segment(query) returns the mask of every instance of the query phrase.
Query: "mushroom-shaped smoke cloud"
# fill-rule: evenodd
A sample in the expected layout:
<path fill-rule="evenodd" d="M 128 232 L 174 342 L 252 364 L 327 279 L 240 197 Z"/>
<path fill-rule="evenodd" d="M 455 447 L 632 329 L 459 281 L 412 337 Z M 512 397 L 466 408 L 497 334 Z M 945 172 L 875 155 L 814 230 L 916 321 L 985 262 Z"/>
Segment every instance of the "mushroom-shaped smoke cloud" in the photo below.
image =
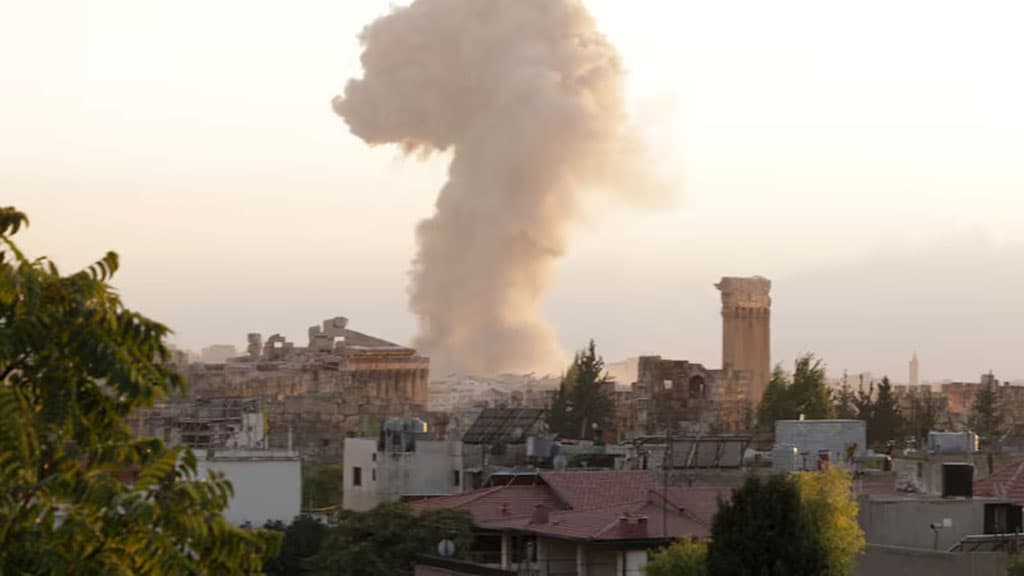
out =
<path fill-rule="evenodd" d="M 565 252 L 567 232 L 585 194 L 600 189 L 630 196 L 650 192 L 642 148 L 627 124 L 622 93 L 623 73 L 620 58 L 579 0 L 418 0 L 371 23 L 362 33 L 364 78 L 351 80 L 333 105 L 354 134 L 370 144 L 397 143 L 409 152 L 453 151 L 448 178 L 436 201 L 436 213 L 417 228 L 418 252 L 412 270 L 411 309 L 419 318 L 418 347 L 430 355 L 436 369 L 485 375 L 502 372 L 559 370 L 563 356 L 552 328 L 540 317 L 537 306 L 547 286 L 553 263 Z"/>

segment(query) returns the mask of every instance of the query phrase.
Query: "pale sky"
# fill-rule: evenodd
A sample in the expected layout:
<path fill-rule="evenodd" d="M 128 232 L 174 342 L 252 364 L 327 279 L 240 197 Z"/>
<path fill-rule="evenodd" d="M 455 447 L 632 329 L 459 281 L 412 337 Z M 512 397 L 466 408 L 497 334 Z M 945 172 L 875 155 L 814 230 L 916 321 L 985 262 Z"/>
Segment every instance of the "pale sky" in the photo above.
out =
<path fill-rule="evenodd" d="M 1024 378 L 1024 161 L 1024 77 L 1019 73 L 1024 5 L 1018 2 L 862 1 L 858 2 L 589 0 L 600 26 L 619 48 L 628 69 L 632 114 L 656 150 L 657 168 L 673 181 L 674 198 L 660 206 L 632 207 L 595 199 L 560 268 L 544 308 L 566 349 L 579 348 L 592 336 L 609 360 L 650 353 L 717 366 L 720 362 L 720 321 L 715 281 L 722 275 L 764 275 L 774 280 L 773 356 L 787 364 L 801 351 L 817 351 L 835 374 L 865 370 L 905 380 L 908 357 L 917 350 L 924 379 L 973 379 L 990 369 L 1006 379 Z M 280 333 L 303 343 L 306 327 L 330 316 L 348 315 L 354 328 L 403 342 L 411 337 L 415 323 L 405 304 L 415 222 L 429 215 L 448 159 L 410 160 L 391 148 L 368 149 L 331 111 L 330 100 L 359 69 L 358 30 L 390 5 L 378 0 L 0 1 L 0 203 L 27 210 L 33 224 L 21 241 L 33 255 L 49 254 L 66 270 L 83 266 L 112 248 L 122 254 L 123 269 L 116 282 L 128 304 L 174 327 L 176 344 L 195 349 L 214 343 L 244 344 L 245 332 Z"/>

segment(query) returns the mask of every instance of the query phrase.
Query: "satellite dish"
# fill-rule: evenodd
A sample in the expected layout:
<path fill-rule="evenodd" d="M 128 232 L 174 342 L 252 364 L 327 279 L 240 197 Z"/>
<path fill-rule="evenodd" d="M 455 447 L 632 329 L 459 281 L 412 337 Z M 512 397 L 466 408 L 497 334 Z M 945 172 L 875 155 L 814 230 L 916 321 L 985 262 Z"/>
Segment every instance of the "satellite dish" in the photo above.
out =
<path fill-rule="evenodd" d="M 521 427 L 516 427 L 511 431 L 510 435 L 513 440 L 517 441 L 521 439 L 523 435 L 524 431 Z"/>
<path fill-rule="evenodd" d="M 455 552 L 455 545 L 453 541 L 449 539 L 442 539 L 438 544 L 437 549 L 438 555 L 445 558 L 452 557 Z"/>
<path fill-rule="evenodd" d="M 565 455 L 560 454 L 555 456 L 552 463 L 555 470 L 564 470 L 567 468 L 568 460 Z"/>

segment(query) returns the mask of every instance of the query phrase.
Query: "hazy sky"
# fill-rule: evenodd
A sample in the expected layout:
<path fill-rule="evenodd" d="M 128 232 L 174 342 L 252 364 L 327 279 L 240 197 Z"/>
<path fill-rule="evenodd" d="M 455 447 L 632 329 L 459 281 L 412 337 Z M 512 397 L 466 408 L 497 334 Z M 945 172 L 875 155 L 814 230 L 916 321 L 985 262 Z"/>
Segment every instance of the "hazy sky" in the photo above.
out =
<path fill-rule="evenodd" d="M 906 362 L 916 349 L 925 379 L 973 379 L 990 368 L 1003 378 L 1024 378 L 1024 108 L 1022 4 L 1015 2 L 863 1 L 858 3 L 590 0 L 589 5 L 626 60 L 633 117 L 655 147 L 659 170 L 674 182 L 674 197 L 657 207 L 634 207 L 596 198 L 576 233 L 545 306 L 565 348 L 579 347 L 591 336 L 609 359 L 648 354 L 720 364 L 719 308 L 713 282 L 723 275 L 766 275 L 774 280 L 774 357 L 787 363 L 800 351 L 816 351 L 834 372 L 868 370 L 905 379 Z M 31 253 L 52 255 L 65 270 L 79 267 L 113 248 L 124 258 L 117 284 L 129 304 L 173 326 L 183 347 L 243 342 L 246 331 L 280 332 L 302 343 L 306 327 L 329 316 L 347 315 L 353 327 L 403 342 L 411 336 L 415 321 L 405 308 L 414 223 L 429 214 L 448 159 L 409 160 L 391 148 L 367 149 L 331 111 L 330 100 L 359 69 L 358 30 L 390 5 L 379 0 L 35 1 L 0 0 L 0 201 L 28 211 L 33 224 L 22 240 Z"/>

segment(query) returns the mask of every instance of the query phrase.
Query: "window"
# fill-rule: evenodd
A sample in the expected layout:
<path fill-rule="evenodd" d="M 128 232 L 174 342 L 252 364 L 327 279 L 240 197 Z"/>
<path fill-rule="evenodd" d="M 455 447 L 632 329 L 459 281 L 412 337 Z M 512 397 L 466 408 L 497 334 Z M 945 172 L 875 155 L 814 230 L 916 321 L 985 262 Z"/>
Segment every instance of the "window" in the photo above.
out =
<path fill-rule="evenodd" d="M 372 461 L 375 462 L 377 461 L 377 454 L 375 451 L 372 455 Z"/>
<path fill-rule="evenodd" d="M 371 471 L 371 480 L 375 482 L 376 482 L 376 470 L 374 467 Z"/>
<path fill-rule="evenodd" d="M 689 382 L 689 394 L 690 398 L 697 399 L 703 398 L 705 394 L 705 381 L 701 376 L 697 375 L 691 378 Z"/>
<path fill-rule="evenodd" d="M 361 472 L 362 472 L 360 467 L 353 467 L 352 472 L 352 486 L 361 486 L 362 484 Z"/>
<path fill-rule="evenodd" d="M 457 487 L 460 486 L 460 482 L 461 480 L 460 475 L 460 471 L 458 470 L 454 470 L 453 473 L 453 485 Z"/>

